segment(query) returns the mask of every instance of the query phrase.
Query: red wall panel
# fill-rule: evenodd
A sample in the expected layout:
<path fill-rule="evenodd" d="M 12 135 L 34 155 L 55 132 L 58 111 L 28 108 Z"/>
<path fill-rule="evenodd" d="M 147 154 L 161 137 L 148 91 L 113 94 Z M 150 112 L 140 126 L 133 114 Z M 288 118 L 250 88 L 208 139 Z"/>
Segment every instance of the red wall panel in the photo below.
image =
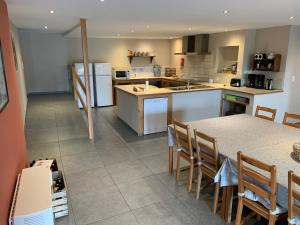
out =
<path fill-rule="evenodd" d="M 21 169 L 25 167 L 27 162 L 26 147 L 24 131 L 24 126 L 22 120 L 20 104 L 19 99 L 17 78 L 14 63 L 11 37 L 9 27 L 9 22 L 6 4 L 4 0 L 0 0 L 0 38 L 7 84 L 9 99 L 9 103 L 0 114 L 0 224 L 7 224 L 7 223 L 17 175 Z"/>

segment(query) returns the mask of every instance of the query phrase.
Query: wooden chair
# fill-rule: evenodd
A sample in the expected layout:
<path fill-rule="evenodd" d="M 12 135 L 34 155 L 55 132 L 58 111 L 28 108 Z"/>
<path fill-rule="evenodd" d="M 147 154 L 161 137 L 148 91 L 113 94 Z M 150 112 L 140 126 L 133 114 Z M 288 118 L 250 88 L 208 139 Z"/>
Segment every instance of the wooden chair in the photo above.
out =
<path fill-rule="evenodd" d="M 219 157 L 218 152 L 217 143 L 216 139 L 205 134 L 195 129 L 194 131 L 196 147 L 197 151 L 198 167 L 197 193 L 197 199 L 199 199 L 201 188 L 201 182 L 204 175 L 213 180 L 217 173 L 219 168 Z M 220 188 L 219 183 L 215 183 L 214 198 L 213 209 L 213 213 L 216 214 L 217 207 L 219 194 L 219 190 Z"/>
<path fill-rule="evenodd" d="M 284 116 L 283 123 L 283 124 L 297 128 L 299 128 L 300 130 L 300 124 L 298 123 L 293 123 L 288 121 L 288 119 L 291 119 L 300 121 L 300 115 L 295 114 L 291 114 L 286 112 Z"/>
<path fill-rule="evenodd" d="M 274 121 L 276 116 L 277 111 L 276 109 L 266 108 L 268 107 L 257 106 L 255 116 L 259 118 L 265 119 L 270 121 Z M 261 111 L 266 113 L 271 114 L 271 117 L 268 116 L 264 114 L 260 114 Z"/>
<path fill-rule="evenodd" d="M 267 164 L 245 155 L 241 152 L 237 152 L 238 170 L 238 191 L 239 189 L 238 197 L 239 195 L 237 213 L 235 225 L 239 225 L 244 223 L 246 219 L 251 217 L 256 214 L 263 217 L 269 221 L 268 225 L 274 225 L 281 215 L 276 213 L 277 209 L 278 210 L 276 202 L 277 200 L 276 195 L 277 185 L 276 178 L 277 174 L 276 170 L 276 166 Z M 250 200 L 249 196 L 246 196 L 249 192 L 259 198 L 267 200 L 269 202 L 268 207 L 265 206 L 258 201 Z M 255 213 L 252 213 L 248 216 L 242 219 L 242 214 L 244 205 L 249 208 Z M 263 175 L 252 168 L 256 168 L 270 175 L 269 177 Z M 267 188 L 262 189 L 261 186 L 263 185 Z M 251 169 L 248 165 L 247 167 L 245 164 L 251 165 Z"/>
<path fill-rule="evenodd" d="M 300 192 L 296 190 L 295 185 L 300 186 L 300 177 L 296 175 L 295 175 L 293 171 L 289 171 L 288 174 L 288 219 L 289 225 L 291 225 L 298 224 L 300 221 L 297 220 L 300 220 L 296 218 L 296 216 L 300 217 L 300 208 L 299 206 L 295 204 L 295 200 L 300 201 Z"/>
<path fill-rule="evenodd" d="M 193 176 L 194 168 L 196 164 L 196 160 L 197 160 L 194 154 L 191 137 L 190 130 L 190 125 L 187 125 L 181 122 L 174 120 L 173 119 L 174 130 L 176 139 L 177 153 L 177 161 L 176 176 L 176 180 L 179 181 L 180 177 L 180 172 L 181 170 L 180 165 L 181 159 L 182 159 L 186 160 L 189 164 L 189 169 L 188 188 L 189 193 L 192 189 Z"/>

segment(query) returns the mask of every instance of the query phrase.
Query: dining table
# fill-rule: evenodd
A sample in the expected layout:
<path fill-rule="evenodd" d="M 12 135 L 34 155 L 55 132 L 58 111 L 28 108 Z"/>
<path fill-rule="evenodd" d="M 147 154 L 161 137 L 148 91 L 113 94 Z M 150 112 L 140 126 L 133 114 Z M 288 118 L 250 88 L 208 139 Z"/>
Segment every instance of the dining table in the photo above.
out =
<path fill-rule="evenodd" d="M 230 116 L 214 118 L 188 122 L 184 122 L 190 125 L 192 134 L 194 129 L 216 138 L 221 165 L 218 173 L 215 178 L 215 182 L 219 182 L 222 189 L 222 194 L 221 217 L 226 223 L 230 223 L 231 221 L 233 194 L 233 189 L 238 185 L 237 172 L 237 152 L 241 151 L 245 154 L 263 162 L 277 167 L 277 204 L 286 209 L 288 208 L 288 171 L 291 170 L 300 175 L 300 164 L 293 156 L 293 144 L 300 141 L 300 129 L 292 127 L 282 124 L 255 117 L 247 114 L 239 114 Z M 176 147 L 176 143 L 173 126 L 169 124 L 168 129 L 168 144 L 172 154 Z M 194 137 L 192 136 L 192 141 L 194 144 Z"/>

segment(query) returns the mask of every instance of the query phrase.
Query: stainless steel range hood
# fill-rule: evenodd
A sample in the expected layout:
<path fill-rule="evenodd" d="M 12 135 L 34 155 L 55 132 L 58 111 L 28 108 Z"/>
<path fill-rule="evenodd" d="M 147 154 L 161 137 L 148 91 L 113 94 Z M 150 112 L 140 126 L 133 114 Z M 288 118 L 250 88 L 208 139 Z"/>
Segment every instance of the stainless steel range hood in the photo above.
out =
<path fill-rule="evenodd" d="M 198 35 L 188 36 L 184 36 L 182 39 L 182 52 L 178 53 L 175 53 L 175 55 L 201 55 L 210 54 L 208 50 L 209 46 L 209 34 L 200 34 Z"/>

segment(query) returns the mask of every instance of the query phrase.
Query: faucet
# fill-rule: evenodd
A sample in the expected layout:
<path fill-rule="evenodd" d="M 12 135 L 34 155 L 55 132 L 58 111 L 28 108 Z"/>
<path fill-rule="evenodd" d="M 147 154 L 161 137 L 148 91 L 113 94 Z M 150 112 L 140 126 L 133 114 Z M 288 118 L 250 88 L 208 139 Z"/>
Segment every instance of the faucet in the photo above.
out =
<path fill-rule="evenodd" d="M 190 80 L 188 78 L 187 83 L 187 89 L 190 89 Z"/>

